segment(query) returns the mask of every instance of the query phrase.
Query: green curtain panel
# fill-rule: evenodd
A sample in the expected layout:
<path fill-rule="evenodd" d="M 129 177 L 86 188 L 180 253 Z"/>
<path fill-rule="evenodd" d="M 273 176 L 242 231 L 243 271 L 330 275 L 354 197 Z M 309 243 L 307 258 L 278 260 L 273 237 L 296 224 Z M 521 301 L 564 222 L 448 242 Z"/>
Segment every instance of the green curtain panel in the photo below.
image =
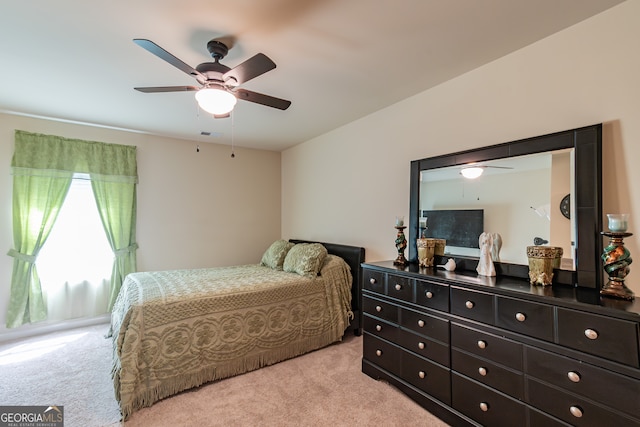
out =
<path fill-rule="evenodd" d="M 54 224 L 66 196 L 72 180 L 73 172 L 55 174 L 58 176 L 33 176 L 18 174 L 14 174 L 13 181 L 13 226 L 14 248 L 9 251 L 9 255 L 14 258 L 11 285 L 11 290 L 6 322 L 8 328 L 20 326 L 25 323 L 41 321 L 46 319 L 47 312 L 35 263 L 38 254 L 45 242 Z"/>
<path fill-rule="evenodd" d="M 135 242 L 136 228 L 136 186 L 127 183 L 92 180 L 92 186 L 98 209 L 110 246 L 114 253 L 114 263 L 112 269 L 111 284 L 108 309 L 111 310 L 118 294 L 123 281 L 126 275 L 136 270 L 136 250 L 138 246 Z"/>
<path fill-rule="evenodd" d="M 6 323 L 7 327 L 16 327 L 22 324 L 46 319 L 46 309 L 35 265 L 39 250 L 43 246 L 66 196 L 74 173 L 90 174 L 94 193 L 104 228 L 114 253 L 114 265 L 112 271 L 110 308 L 113 304 L 125 275 L 136 270 L 136 191 L 137 177 L 136 146 L 131 146 L 73 139 L 16 130 L 14 155 L 12 159 L 13 186 L 13 222 L 14 248 L 8 252 L 14 259 L 11 287 L 11 293 Z"/>

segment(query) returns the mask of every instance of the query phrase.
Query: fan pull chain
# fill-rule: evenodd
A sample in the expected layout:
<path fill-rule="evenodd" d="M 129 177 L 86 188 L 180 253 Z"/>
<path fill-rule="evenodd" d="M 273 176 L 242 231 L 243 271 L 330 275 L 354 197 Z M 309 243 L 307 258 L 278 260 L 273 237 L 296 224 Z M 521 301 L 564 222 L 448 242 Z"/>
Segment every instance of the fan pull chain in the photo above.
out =
<path fill-rule="evenodd" d="M 235 115 L 232 111 L 231 116 L 231 150 L 232 150 L 231 154 L 231 158 L 235 158 L 234 145 L 234 117 Z"/>
<path fill-rule="evenodd" d="M 202 128 L 200 126 L 200 112 L 197 103 L 195 103 L 196 114 L 198 126 L 198 128 Z M 199 153 L 200 151 L 200 146 L 198 142 L 196 149 L 196 152 Z M 201 131 L 198 137 L 198 139 L 199 141 L 202 135 L 202 132 Z"/>

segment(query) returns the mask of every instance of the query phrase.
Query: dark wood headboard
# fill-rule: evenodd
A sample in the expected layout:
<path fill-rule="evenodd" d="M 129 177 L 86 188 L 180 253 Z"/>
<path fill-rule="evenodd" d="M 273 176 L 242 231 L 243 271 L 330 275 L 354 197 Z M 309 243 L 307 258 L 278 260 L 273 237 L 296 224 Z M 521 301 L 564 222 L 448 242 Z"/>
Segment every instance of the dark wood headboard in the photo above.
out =
<path fill-rule="evenodd" d="M 353 329 L 355 335 L 360 335 L 362 330 L 361 288 L 362 284 L 362 269 L 361 264 L 365 262 L 365 249 L 360 247 L 331 243 L 319 242 L 305 240 L 289 239 L 291 243 L 320 243 L 327 249 L 328 253 L 341 257 L 350 267 L 353 280 L 351 291 L 352 295 L 352 299 L 351 303 L 354 317 L 349 329 Z"/>

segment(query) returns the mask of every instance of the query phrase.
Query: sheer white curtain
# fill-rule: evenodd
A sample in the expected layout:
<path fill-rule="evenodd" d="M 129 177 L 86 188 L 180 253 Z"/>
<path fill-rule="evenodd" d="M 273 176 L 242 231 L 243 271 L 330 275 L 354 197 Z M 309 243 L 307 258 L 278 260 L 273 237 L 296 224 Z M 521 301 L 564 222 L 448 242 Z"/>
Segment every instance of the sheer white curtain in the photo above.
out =
<path fill-rule="evenodd" d="M 100 219 L 88 175 L 75 174 L 72 183 L 57 220 L 46 243 L 42 249 L 36 262 L 45 301 L 47 305 L 49 322 L 83 317 L 91 317 L 107 313 L 110 290 L 110 280 L 113 261 L 113 254 Z"/>

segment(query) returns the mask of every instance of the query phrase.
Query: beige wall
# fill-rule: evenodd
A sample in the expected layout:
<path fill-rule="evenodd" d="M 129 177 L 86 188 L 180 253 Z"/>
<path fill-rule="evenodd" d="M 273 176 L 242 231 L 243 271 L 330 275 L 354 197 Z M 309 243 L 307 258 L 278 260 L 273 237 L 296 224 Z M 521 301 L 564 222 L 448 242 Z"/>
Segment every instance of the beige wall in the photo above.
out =
<path fill-rule="evenodd" d="M 640 56 L 638 48 L 640 37 L 640 1 L 630 0 L 599 15 L 482 67 L 378 112 L 283 152 L 282 161 L 282 237 L 292 236 L 361 245 L 366 248 L 368 261 L 393 259 L 395 255 L 393 222 L 396 215 L 409 215 L 409 168 L 411 160 L 600 123 L 604 123 L 604 212 L 631 212 L 630 231 L 637 233 L 626 241 L 632 254 L 640 257 L 640 185 L 640 167 L 636 166 L 640 155 Z M 627 284 L 640 295 L 640 266 L 632 265 Z"/>
<path fill-rule="evenodd" d="M 280 153 L 245 149 L 235 149 L 236 157 L 232 159 L 230 147 L 206 143 L 200 144 L 201 151 L 196 153 L 196 143 L 135 133 L 4 114 L 0 114 L 0 334 L 8 333 L 4 326 L 11 277 L 12 259 L 4 254 L 13 246 L 11 223 L 11 186 L 10 163 L 13 150 L 15 129 L 82 139 L 137 146 L 138 169 L 139 173 L 137 239 L 140 247 L 138 251 L 138 270 L 154 270 L 216 266 L 259 262 L 263 252 L 271 242 L 281 236 L 280 224 L 281 210 Z"/>

